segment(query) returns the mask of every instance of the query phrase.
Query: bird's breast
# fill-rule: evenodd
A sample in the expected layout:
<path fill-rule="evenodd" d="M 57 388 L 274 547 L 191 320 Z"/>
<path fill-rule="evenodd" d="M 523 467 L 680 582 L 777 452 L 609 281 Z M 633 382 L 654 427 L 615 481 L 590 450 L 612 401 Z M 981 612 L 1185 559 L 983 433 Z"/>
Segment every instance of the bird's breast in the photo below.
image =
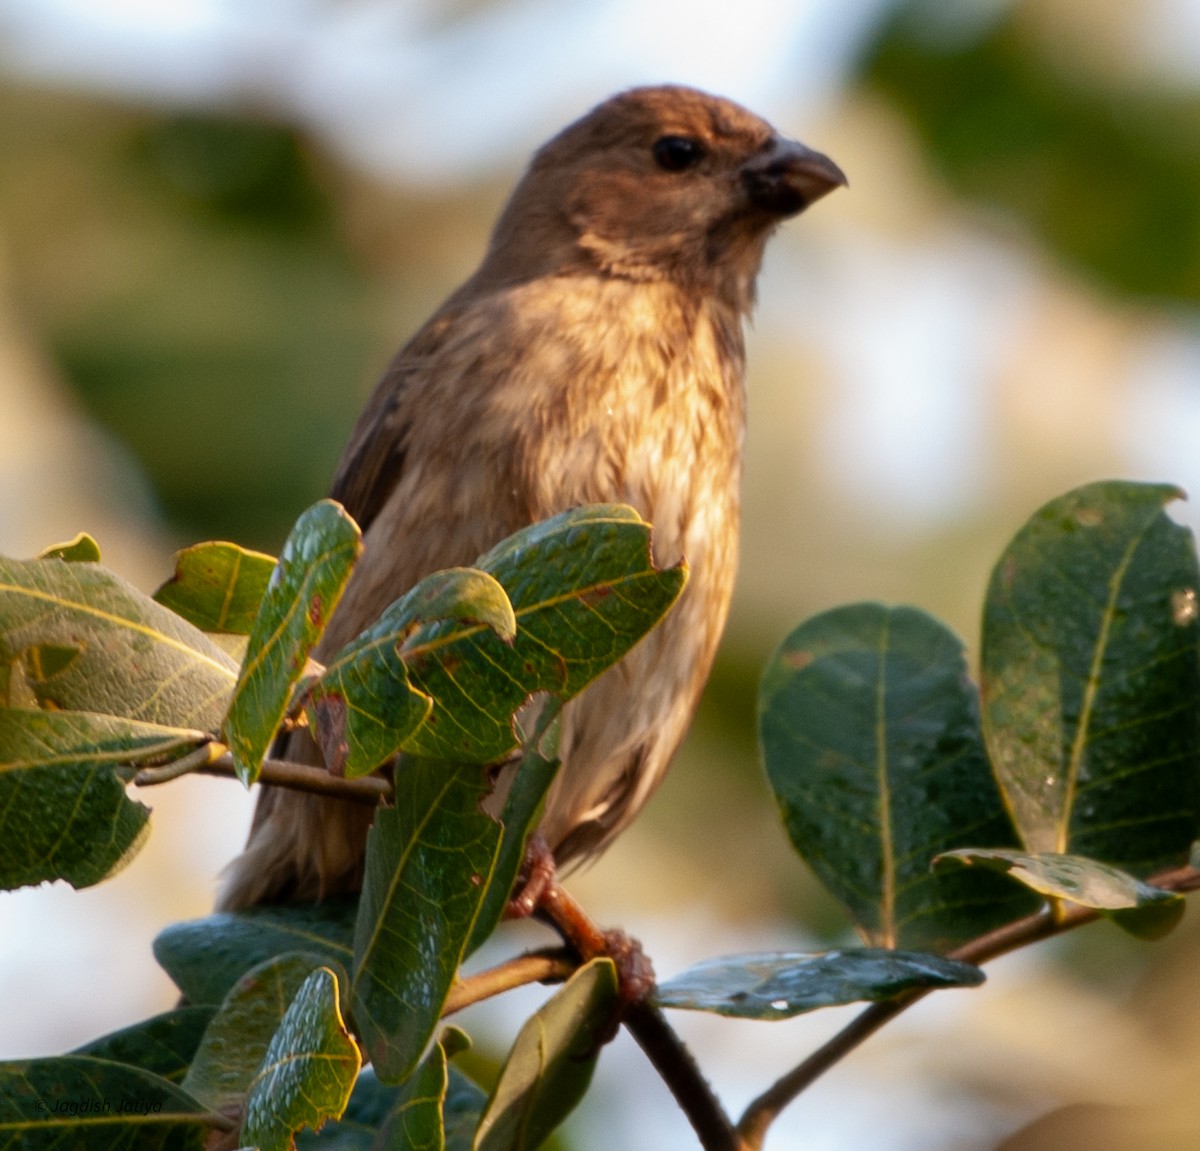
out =
<path fill-rule="evenodd" d="M 537 518 L 578 502 L 628 502 L 654 524 L 656 559 L 671 564 L 685 555 L 694 566 L 716 519 L 736 531 L 745 406 L 740 318 L 685 298 L 671 285 L 600 281 L 587 287 L 557 282 L 542 285 L 526 303 L 531 327 L 524 393 L 527 403 L 518 436 L 521 465 Z"/>

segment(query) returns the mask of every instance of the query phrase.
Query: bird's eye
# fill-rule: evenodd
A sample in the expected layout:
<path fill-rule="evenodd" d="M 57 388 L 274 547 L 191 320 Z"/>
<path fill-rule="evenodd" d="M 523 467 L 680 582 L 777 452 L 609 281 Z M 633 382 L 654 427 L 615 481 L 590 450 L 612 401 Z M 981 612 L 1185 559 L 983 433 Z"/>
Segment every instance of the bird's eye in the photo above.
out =
<path fill-rule="evenodd" d="M 705 151 L 700 142 L 693 138 L 681 136 L 664 136 L 655 142 L 652 149 L 654 158 L 659 167 L 668 172 L 681 172 L 693 167 L 704 157 Z"/>

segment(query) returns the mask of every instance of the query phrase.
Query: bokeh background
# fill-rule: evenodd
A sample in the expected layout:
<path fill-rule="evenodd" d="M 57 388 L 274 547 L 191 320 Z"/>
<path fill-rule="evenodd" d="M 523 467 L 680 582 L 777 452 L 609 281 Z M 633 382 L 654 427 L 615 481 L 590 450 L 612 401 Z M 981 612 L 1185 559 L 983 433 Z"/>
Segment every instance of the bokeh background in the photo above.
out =
<path fill-rule="evenodd" d="M 1009 536 L 1040 504 L 1077 484 L 1111 476 L 1176 482 L 1200 495 L 1200 13 L 1195 0 L 579 0 L 0 0 L 0 552 L 27 556 L 84 528 L 99 538 L 108 563 L 148 590 L 169 575 L 174 548 L 209 537 L 275 550 L 300 509 L 321 495 L 357 410 L 391 352 L 475 265 L 496 212 L 532 147 L 610 92 L 639 82 L 689 82 L 737 99 L 838 160 L 852 184 L 780 232 L 767 260 L 750 347 L 751 392 L 742 573 L 726 643 L 695 729 L 668 782 L 636 827 L 572 886 L 597 916 L 640 935 L 663 975 L 718 953 L 845 943 L 845 921 L 786 847 L 754 756 L 754 696 L 758 668 L 792 625 L 820 609 L 862 598 L 913 603 L 942 617 L 974 648 L 987 572 Z M 817 1084 L 774 1129 L 772 1148 L 1164 1150 L 1200 1146 L 1200 998 L 1193 993 L 1200 937 L 1193 913 L 1166 944 L 1139 945 L 1103 925 L 993 965 L 985 990 L 928 999 Z M 149 952 L 161 926 L 209 910 L 219 869 L 237 852 L 249 819 L 249 799 L 231 782 L 190 779 L 142 796 L 156 808 L 151 843 L 116 880 L 84 893 L 56 887 L 0 895 L 0 1058 L 52 1054 L 171 1005 L 175 994 Z M 690 1149 L 696 1142 L 635 1048 L 622 1039 L 603 1057 L 594 1092 L 562 1137 L 562 1147 Z M 852 1017 L 838 1010 L 776 1025 L 681 1017 L 678 1023 L 732 1110 Z M 533 993 L 470 1021 L 487 1058 L 539 996 Z M 541 937 L 529 926 L 506 936 L 510 949 Z"/>

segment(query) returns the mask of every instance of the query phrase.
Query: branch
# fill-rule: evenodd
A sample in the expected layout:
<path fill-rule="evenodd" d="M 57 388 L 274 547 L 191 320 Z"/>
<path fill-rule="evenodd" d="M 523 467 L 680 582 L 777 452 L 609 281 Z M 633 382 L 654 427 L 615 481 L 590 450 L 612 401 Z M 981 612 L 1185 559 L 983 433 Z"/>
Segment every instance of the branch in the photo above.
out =
<path fill-rule="evenodd" d="M 689 1120 L 705 1151 L 744 1151 L 745 1145 L 689 1050 L 666 1020 L 660 1009 L 643 1001 L 631 1005 L 623 1018 L 624 1024 L 656 1070 Z"/>
<path fill-rule="evenodd" d="M 869 1006 L 838 1033 L 749 1104 L 737 1125 L 743 1151 L 759 1151 L 769 1126 L 787 1105 L 824 1073 L 883 1026 L 930 992 L 927 988 Z M 1016 949 L 1076 928 L 1100 918 L 1099 911 L 1073 904 L 1050 904 L 1037 912 L 970 941 L 948 954 L 949 958 L 980 965 Z M 1182 893 L 1200 888 L 1200 872 L 1186 866 L 1167 870 L 1151 877 L 1148 882 L 1163 889 Z"/>
<path fill-rule="evenodd" d="M 626 1002 L 621 1020 L 642 1049 L 684 1112 L 706 1151 L 740 1151 L 741 1145 L 731 1122 L 692 1055 L 667 1022 L 661 1011 L 646 1001 L 653 988 L 653 973 L 637 942 L 621 933 L 603 931 L 592 921 L 579 903 L 555 881 L 551 881 L 539 898 L 538 909 L 585 960 L 604 954 L 616 961 Z"/>
<path fill-rule="evenodd" d="M 472 1004 L 527 984 L 563 982 L 577 969 L 577 964 L 566 952 L 560 950 L 527 953 L 471 976 L 455 980 L 442 1011 L 443 1017 L 461 1010 Z"/>
<path fill-rule="evenodd" d="M 323 767 L 267 758 L 262 765 L 257 782 L 361 803 L 374 806 L 392 794 L 392 784 L 382 777 L 372 776 L 350 779 L 332 775 Z M 232 778 L 238 778 L 229 751 L 214 755 L 213 750 L 221 746 L 213 742 L 165 766 L 141 769 L 134 777 L 135 784 L 142 787 L 160 784 L 188 772 Z"/>

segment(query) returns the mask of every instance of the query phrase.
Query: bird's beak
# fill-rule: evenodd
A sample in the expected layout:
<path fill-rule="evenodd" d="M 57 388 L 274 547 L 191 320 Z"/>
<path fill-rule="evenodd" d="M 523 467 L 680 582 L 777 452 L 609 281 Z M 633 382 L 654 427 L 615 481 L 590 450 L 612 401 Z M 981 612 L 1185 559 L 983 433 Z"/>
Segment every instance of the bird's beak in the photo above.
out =
<path fill-rule="evenodd" d="M 767 146 L 742 166 L 740 176 L 747 195 L 755 206 L 780 218 L 795 215 L 838 187 L 848 185 L 847 178 L 840 168 L 826 156 L 795 141 L 775 136 Z"/>

